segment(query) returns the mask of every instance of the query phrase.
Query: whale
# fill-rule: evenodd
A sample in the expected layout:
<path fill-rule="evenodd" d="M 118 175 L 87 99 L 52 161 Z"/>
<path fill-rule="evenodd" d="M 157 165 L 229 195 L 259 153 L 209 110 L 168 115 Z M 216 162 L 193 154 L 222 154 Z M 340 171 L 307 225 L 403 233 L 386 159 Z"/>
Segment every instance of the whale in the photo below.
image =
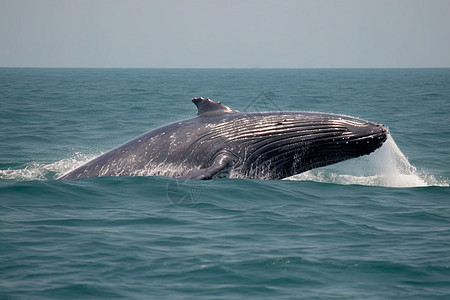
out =
<path fill-rule="evenodd" d="M 325 113 L 294 111 L 252 112 L 241 112 L 208 98 L 199 97 L 192 99 L 198 110 L 197 116 L 160 127 L 138 136 L 123 144 L 98 156 L 56 179 L 61 180 L 114 176 L 164 176 L 196 180 L 203 180 L 227 177 L 269 180 L 283 179 L 312 169 L 333 164 L 372 153 L 386 141 L 389 131 L 383 124 L 375 123 L 344 115 Z"/>

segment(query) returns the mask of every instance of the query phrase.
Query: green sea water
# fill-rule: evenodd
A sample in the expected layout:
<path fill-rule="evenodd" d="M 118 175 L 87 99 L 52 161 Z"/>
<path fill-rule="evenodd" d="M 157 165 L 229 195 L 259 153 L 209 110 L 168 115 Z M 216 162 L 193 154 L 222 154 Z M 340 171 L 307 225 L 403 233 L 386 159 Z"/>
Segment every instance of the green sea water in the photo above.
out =
<path fill-rule="evenodd" d="M 83 69 L 0 69 L 0 299 L 348 299 L 448 299 L 450 295 L 450 94 L 450 69 Z M 385 124 L 392 135 L 384 146 L 370 155 L 297 175 L 287 180 L 271 181 L 236 179 L 220 179 L 200 182 L 161 177 L 134 177 L 96 178 L 62 182 L 54 179 L 76 166 L 140 134 L 168 123 L 195 116 L 196 109 L 189 99 L 200 96 L 208 97 L 240 111 L 286 110 L 317 111 L 350 115 Z"/>

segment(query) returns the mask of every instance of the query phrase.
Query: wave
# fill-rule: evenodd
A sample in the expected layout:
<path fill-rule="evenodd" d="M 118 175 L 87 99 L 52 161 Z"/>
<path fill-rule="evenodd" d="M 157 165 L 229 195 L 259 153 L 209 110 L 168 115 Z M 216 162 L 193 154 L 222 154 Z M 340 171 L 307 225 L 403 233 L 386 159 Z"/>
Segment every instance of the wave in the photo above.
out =
<path fill-rule="evenodd" d="M 424 171 L 420 171 L 410 163 L 408 159 L 398 147 L 390 134 L 383 146 L 370 155 L 350 160 L 329 166 L 312 170 L 287 178 L 287 180 L 324 182 L 347 185 L 357 184 L 358 185 L 376 186 L 393 187 L 405 187 L 450 186 L 449 180 L 438 180 L 435 176 Z"/>
<path fill-rule="evenodd" d="M 87 155 L 77 152 L 73 157 L 64 159 L 51 163 L 30 162 L 23 164 L 19 163 L 14 166 L 4 170 L 0 170 L 0 179 L 5 180 L 25 181 L 46 180 L 52 180 L 69 171 L 83 164 L 96 156 L 91 155 Z"/>
<path fill-rule="evenodd" d="M 312 170 L 285 179 L 287 180 L 298 181 L 309 181 L 347 185 L 358 185 L 392 187 L 405 187 L 450 186 L 450 182 L 447 178 L 438 180 L 434 175 L 419 170 L 411 164 L 390 135 L 382 147 L 370 155 L 350 160 L 329 166 Z M 51 163 L 45 163 L 33 162 L 22 164 L 17 164 L 0 171 L 0 180 L 28 181 L 41 180 L 52 180 L 85 163 L 95 157 L 95 155 L 88 155 L 78 152 L 73 157 L 67 158 Z"/>

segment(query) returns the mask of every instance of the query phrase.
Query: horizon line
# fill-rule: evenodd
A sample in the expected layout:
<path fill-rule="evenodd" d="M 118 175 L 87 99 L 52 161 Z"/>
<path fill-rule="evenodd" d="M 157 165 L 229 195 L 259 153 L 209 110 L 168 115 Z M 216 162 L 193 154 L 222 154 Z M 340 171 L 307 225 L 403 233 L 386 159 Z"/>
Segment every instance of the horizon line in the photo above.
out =
<path fill-rule="evenodd" d="M 181 69 L 206 69 L 204 70 L 211 69 L 261 69 L 324 69 L 446 69 L 450 68 L 450 66 L 438 67 L 70 67 L 64 66 L 58 67 L 36 66 L 0 66 L 0 69 Z"/>

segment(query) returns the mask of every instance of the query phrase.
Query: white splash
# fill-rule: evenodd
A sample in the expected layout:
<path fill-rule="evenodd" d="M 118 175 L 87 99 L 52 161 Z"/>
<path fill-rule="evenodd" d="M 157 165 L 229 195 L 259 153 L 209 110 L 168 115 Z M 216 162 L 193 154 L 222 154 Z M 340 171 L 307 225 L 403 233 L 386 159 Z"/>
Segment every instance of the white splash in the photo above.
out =
<path fill-rule="evenodd" d="M 433 175 L 418 171 L 401 151 L 390 135 L 382 147 L 370 155 L 350 160 L 333 165 L 312 170 L 285 179 L 287 180 L 324 182 L 348 185 L 355 184 L 373 186 L 398 187 L 450 186 L 450 182 L 448 179 L 438 180 Z M 96 156 L 79 153 L 75 153 L 73 157 L 64 159 L 51 163 L 45 163 L 31 162 L 20 168 L 11 168 L 0 171 L 0 180 L 30 181 L 37 180 L 52 180 L 87 162 Z M 165 165 L 152 166 L 152 172 L 136 173 L 135 176 L 149 176 L 153 175 L 168 176 L 176 176 L 180 171 L 180 166 Z"/>
<path fill-rule="evenodd" d="M 9 168 L 4 170 L 0 170 L 0 180 L 30 181 L 41 180 L 53 180 L 82 165 L 99 155 L 88 155 L 77 152 L 73 157 L 64 159 L 51 163 L 43 163 L 33 162 L 27 163 L 17 168 Z M 189 171 L 183 166 L 167 163 L 154 164 L 150 162 L 143 169 L 132 171 L 124 169 L 123 168 L 124 176 L 157 176 L 176 177 Z M 113 176 L 120 176 L 123 174 L 119 171 Z M 105 166 L 105 175 L 109 170 L 107 169 L 111 166 Z"/>
<path fill-rule="evenodd" d="M 47 180 L 56 178 L 65 173 L 81 165 L 93 158 L 95 156 L 90 156 L 79 153 L 75 153 L 74 157 L 60 160 L 53 163 L 44 163 L 32 162 L 28 163 L 22 168 L 12 168 L 4 170 L 0 170 L 0 179 L 7 180 L 26 181 L 43 180 Z"/>
<path fill-rule="evenodd" d="M 288 178 L 288 180 L 324 182 L 350 185 L 355 184 L 373 186 L 398 187 L 413 187 L 436 186 L 449 186 L 448 182 L 438 181 L 433 175 L 418 171 L 408 160 L 390 135 L 382 147 L 370 155 L 350 160 L 333 165 L 308 171 Z"/>

